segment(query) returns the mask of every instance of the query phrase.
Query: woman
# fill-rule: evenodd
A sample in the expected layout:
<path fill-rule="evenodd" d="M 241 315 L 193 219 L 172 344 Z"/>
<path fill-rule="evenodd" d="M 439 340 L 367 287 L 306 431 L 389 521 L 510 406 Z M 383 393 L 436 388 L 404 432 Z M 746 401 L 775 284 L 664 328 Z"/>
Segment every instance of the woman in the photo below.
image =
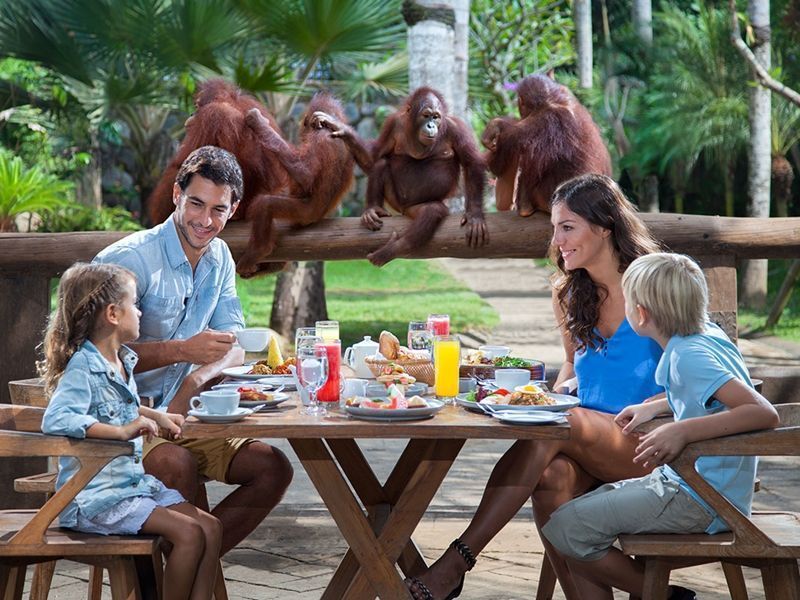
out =
<path fill-rule="evenodd" d="M 584 175 L 568 181 L 555 190 L 551 205 L 553 230 L 550 254 L 559 271 L 554 275 L 553 308 L 562 333 L 566 359 L 557 377 L 555 389 L 563 392 L 576 377 L 582 407 L 570 410 L 570 439 L 550 442 L 517 441 L 502 457 L 492 472 L 477 512 L 467 529 L 424 574 L 407 582 L 414 598 L 425 600 L 457 597 L 460 593 L 465 572 L 474 566 L 475 557 L 532 496 L 537 525 L 541 527 L 557 507 L 601 483 L 641 476 L 649 470 L 632 463 L 635 436 L 624 436 L 612 419 L 622 408 L 663 392 L 654 382 L 654 374 L 662 349 L 650 339 L 637 336 L 626 320 L 621 281 L 623 272 L 636 257 L 661 250 L 615 182 L 603 175 Z M 567 596 L 574 597 L 565 565 L 549 547 L 548 552 Z"/>

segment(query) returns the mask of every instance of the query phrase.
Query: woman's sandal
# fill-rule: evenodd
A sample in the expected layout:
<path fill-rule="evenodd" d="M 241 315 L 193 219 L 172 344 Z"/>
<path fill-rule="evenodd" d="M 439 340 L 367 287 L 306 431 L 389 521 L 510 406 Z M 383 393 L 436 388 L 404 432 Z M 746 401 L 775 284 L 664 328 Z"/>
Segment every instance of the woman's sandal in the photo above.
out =
<path fill-rule="evenodd" d="M 466 571 L 470 571 L 476 565 L 476 560 L 471 550 L 460 538 L 456 538 L 450 545 L 461 556 L 467 567 Z M 409 578 L 412 584 L 421 595 L 421 596 L 416 595 L 412 589 L 412 593 L 416 600 L 435 600 L 431 592 L 422 581 L 415 577 Z M 444 600 L 452 600 L 460 596 L 464 583 L 465 575 L 462 575 L 459 583 Z"/>

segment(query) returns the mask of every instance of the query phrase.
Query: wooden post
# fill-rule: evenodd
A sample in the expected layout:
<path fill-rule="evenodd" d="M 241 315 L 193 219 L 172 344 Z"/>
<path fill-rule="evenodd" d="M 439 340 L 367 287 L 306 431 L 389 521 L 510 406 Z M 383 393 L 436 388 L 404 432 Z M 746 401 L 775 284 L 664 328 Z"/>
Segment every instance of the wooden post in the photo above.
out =
<path fill-rule="evenodd" d="M 10 403 L 8 381 L 36 377 L 35 363 L 38 358 L 35 347 L 41 341 L 49 312 L 49 277 L 45 274 L 0 272 L 0 322 L 2 329 L 0 337 L 0 400 L 4 403 Z M 18 494 L 13 491 L 14 479 L 44 471 L 47 467 L 47 460 L 42 458 L 13 459 L 0 457 L 0 508 L 36 508 L 43 502 L 43 494 Z"/>

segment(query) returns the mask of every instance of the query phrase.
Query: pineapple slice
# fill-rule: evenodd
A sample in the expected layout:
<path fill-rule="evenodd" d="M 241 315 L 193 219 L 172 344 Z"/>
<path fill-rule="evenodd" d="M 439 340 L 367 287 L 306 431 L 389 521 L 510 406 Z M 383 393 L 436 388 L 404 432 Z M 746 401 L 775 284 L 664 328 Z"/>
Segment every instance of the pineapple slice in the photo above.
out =
<path fill-rule="evenodd" d="M 268 346 L 267 365 L 271 368 L 276 368 L 284 362 L 278 342 L 277 336 L 273 334 L 270 338 Z"/>

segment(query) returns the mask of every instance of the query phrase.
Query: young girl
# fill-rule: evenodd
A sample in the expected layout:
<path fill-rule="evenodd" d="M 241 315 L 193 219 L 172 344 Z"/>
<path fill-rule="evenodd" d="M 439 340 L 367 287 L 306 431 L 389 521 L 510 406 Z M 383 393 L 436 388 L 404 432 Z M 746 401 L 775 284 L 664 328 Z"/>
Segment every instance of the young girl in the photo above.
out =
<path fill-rule="evenodd" d="M 183 417 L 140 406 L 132 372 L 138 356 L 122 343 L 138 338 L 140 312 L 136 304 L 136 284 L 131 272 L 119 266 L 78 263 L 64 273 L 58 289 L 58 304 L 48 326 L 44 344 L 44 360 L 40 368 L 50 400 L 42 424 L 42 431 L 49 434 L 134 441 L 134 455 L 114 458 L 60 514 L 60 526 L 91 533 L 108 534 L 147 534 L 163 536 L 172 546 L 165 568 L 164 599 L 211 599 L 216 574 L 221 540 L 221 525 L 216 518 L 186 502 L 180 494 L 144 472 L 142 464 L 142 435 L 149 437 L 158 434 L 160 428 L 170 436 L 179 436 Z M 57 487 L 63 486 L 80 467 L 74 457 L 61 457 Z"/>

